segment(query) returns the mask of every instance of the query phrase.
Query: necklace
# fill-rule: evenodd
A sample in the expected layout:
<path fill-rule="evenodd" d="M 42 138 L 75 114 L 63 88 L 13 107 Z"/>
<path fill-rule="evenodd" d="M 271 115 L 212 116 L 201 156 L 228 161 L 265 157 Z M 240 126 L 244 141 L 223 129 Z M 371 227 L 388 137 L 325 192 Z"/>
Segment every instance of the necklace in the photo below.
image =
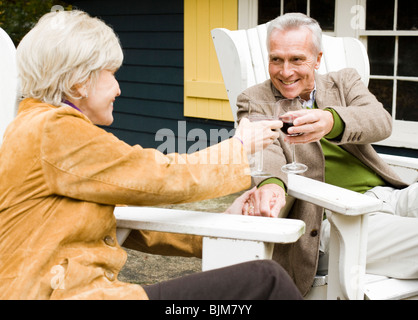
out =
<path fill-rule="evenodd" d="M 77 110 L 82 113 L 83 113 L 79 108 L 74 105 L 74 104 L 67 100 L 65 100 L 62 102 Z"/>

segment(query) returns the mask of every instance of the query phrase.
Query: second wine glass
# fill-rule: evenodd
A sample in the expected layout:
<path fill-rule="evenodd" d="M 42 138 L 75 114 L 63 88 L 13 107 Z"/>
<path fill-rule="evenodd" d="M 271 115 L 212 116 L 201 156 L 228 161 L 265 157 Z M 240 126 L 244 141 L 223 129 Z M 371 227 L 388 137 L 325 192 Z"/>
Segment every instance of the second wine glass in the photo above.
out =
<path fill-rule="evenodd" d="M 267 109 L 272 107 L 268 102 L 261 102 L 249 101 L 248 119 L 252 122 L 267 120 L 274 120 L 278 117 L 274 115 L 269 115 L 265 113 Z M 250 168 L 251 172 L 251 176 L 256 177 L 264 177 L 271 176 L 271 174 L 267 172 L 263 169 L 263 145 L 257 145 L 254 152 L 248 158 Z M 260 133 L 254 132 L 255 135 Z"/>
<path fill-rule="evenodd" d="M 297 101 L 294 99 L 283 99 L 279 101 L 280 114 L 279 118 L 283 123 L 283 127 L 281 128 L 282 132 L 283 132 L 289 136 L 297 136 L 303 133 L 291 134 L 288 133 L 288 129 L 294 125 L 293 122 L 297 117 L 291 114 L 287 114 L 287 112 L 294 109 L 294 105 Z M 296 162 L 295 157 L 295 144 L 291 144 L 292 154 L 292 162 L 283 166 L 282 166 L 281 170 L 286 173 L 295 174 L 302 173 L 307 171 L 308 167 L 304 164 Z"/>

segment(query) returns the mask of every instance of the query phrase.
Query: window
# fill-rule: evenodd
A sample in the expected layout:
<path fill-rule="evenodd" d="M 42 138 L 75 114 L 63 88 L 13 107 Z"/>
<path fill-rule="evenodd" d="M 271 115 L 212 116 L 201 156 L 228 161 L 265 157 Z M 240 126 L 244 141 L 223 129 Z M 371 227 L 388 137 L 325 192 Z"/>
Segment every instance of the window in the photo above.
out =
<path fill-rule="evenodd" d="M 369 88 L 384 105 L 385 109 L 391 113 L 394 121 L 394 130 L 391 138 L 381 144 L 414 148 L 418 149 L 417 139 L 418 135 L 418 110 L 416 101 L 418 101 L 418 61 L 415 56 L 418 51 L 418 2 L 403 0 L 368 0 L 361 3 L 365 10 L 363 28 L 359 33 L 359 38 L 366 44 L 370 62 L 370 81 Z"/>
<path fill-rule="evenodd" d="M 257 13 L 258 21 L 245 27 L 251 27 L 269 21 L 282 14 L 295 11 L 305 13 L 318 21 L 326 34 L 338 36 L 345 36 L 356 37 L 361 40 L 367 49 L 370 61 L 370 76 L 369 89 L 392 115 L 393 119 L 393 132 L 391 137 L 377 144 L 385 146 L 400 147 L 418 149 L 418 79 L 418 60 L 415 55 L 418 51 L 418 1 L 397 0 L 258 0 L 258 5 L 254 9 Z M 256 0 L 246 0 L 251 2 Z"/>

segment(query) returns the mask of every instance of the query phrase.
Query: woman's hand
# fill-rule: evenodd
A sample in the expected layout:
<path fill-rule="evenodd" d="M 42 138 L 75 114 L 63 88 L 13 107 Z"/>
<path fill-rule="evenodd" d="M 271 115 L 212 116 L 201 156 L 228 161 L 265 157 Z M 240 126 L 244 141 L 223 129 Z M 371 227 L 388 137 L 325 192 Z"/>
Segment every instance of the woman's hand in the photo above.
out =
<path fill-rule="evenodd" d="M 228 214 L 238 214 L 255 216 L 278 217 L 281 209 L 285 206 L 285 192 L 282 187 L 275 184 L 267 184 L 259 188 L 255 187 L 247 191 L 237 198 L 229 208 L 224 212 Z"/>
<path fill-rule="evenodd" d="M 273 143 L 279 136 L 279 130 L 283 125 L 282 121 L 278 120 L 264 120 L 255 122 L 251 122 L 246 118 L 242 118 L 236 130 L 235 137 L 241 140 L 247 153 L 248 154 L 252 154 L 265 148 L 269 145 Z"/>
<path fill-rule="evenodd" d="M 241 215 L 243 211 L 243 209 L 248 202 L 252 194 L 256 191 L 256 187 L 252 188 L 252 189 L 245 192 L 240 196 L 234 200 L 233 204 L 225 211 L 225 213 L 230 214 L 234 214 Z"/>

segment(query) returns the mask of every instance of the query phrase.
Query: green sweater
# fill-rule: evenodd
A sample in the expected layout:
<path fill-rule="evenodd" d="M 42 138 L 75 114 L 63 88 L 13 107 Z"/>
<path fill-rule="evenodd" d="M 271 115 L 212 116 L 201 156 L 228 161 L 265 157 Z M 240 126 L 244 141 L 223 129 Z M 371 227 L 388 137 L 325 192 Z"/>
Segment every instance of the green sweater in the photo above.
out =
<path fill-rule="evenodd" d="M 345 124 L 335 110 L 328 108 L 324 110 L 332 112 L 334 119 L 334 126 L 330 133 L 320 140 L 320 141 L 325 158 L 325 182 L 337 186 L 357 192 L 363 193 L 376 186 L 385 185 L 385 182 L 375 173 L 368 167 L 355 157 L 339 146 L 330 142 L 330 140 L 335 139 L 343 133 Z M 259 187 L 268 183 L 276 183 L 284 188 L 283 182 L 277 178 L 270 178 L 260 183 Z"/>

